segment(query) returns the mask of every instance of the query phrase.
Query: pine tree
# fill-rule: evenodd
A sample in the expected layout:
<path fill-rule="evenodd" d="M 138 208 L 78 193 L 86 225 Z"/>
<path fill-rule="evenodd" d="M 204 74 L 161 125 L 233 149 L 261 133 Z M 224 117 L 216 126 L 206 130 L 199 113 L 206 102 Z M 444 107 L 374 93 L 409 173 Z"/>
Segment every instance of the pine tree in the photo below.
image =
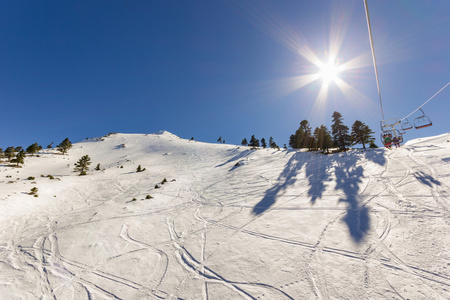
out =
<path fill-rule="evenodd" d="M 7 161 L 11 161 L 11 160 L 14 156 L 14 154 L 16 151 L 15 147 L 11 147 L 13 146 L 6 148 L 4 152 L 5 157 L 9 160 Z"/>
<path fill-rule="evenodd" d="M 373 140 L 372 142 L 371 140 L 369 147 L 370 148 L 378 148 L 378 147 Z"/>
<path fill-rule="evenodd" d="M 97 171 L 101 170 L 100 169 L 100 163 L 98 163 L 95 169 Z"/>
<path fill-rule="evenodd" d="M 317 145 L 316 147 L 317 142 L 314 135 L 312 134 L 306 138 L 306 143 L 305 147 L 308 148 L 309 151 L 313 151 L 317 149 Z"/>
<path fill-rule="evenodd" d="M 241 145 L 243 146 L 247 146 L 248 144 L 248 142 L 246 138 L 245 138 L 241 141 Z"/>
<path fill-rule="evenodd" d="M 351 143 L 351 139 L 348 133 L 349 129 L 348 127 L 343 124 L 343 118 L 341 114 L 339 112 L 335 111 L 332 116 L 333 119 L 331 129 L 332 127 L 332 133 L 334 145 L 338 147 L 343 151 L 347 150 L 346 149 L 346 146 L 349 146 Z"/>
<path fill-rule="evenodd" d="M 292 134 L 289 139 L 289 146 L 294 149 L 297 149 L 297 138 L 295 134 Z"/>
<path fill-rule="evenodd" d="M 84 155 L 86 156 L 81 157 L 75 164 L 74 172 L 78 172 L 81 174 L 79 174 L 80 176 L 88 174 L 86 173 L 89 169 L 89 165 L 91 164 L 90 158 L 88 155 Z"/>
<path fill-rule="evenodd" d="M 272 137 L 270 137 L 269 140 L 269 147 L 273 148 L 276 149 L 274 148 L 279 148 L 278 146 L 274 141 Z"/>
<path fill-rule="evenodd" d="M 42 150 L 42 146 L 38 145 L 38 143 L 35 143 L 33 144 L 28 147 L 27 146 L 26 152 L 32 155 L 32 156 L 37 152 L 41 150 Z"/>
<path fill-rule="evenodd" d="M 57 146 L 57 150 L 64 154 L 72 147 L 72 144 L 68 138 L 66 138 Z"/>
<path fill-rule="evenodd" d="M 304 120 L 300 122 L 300 126 L 295 133 L 295 134 L 290 136 L 289 146 L 293 148 L 294 149 L 305 148 L 309 148 L 311 143 L 310 136 L 311 138 L 311 128 L 308 121 Z"/>
<path fill-rule="evenodd" d="M 375 133 L 369 128 L 369 126 L 358 120 L 356 120 L 352 126 L 351 137 L 352 144 L 362 144 L 364 149 L 366 148 L 364 144 L 369 144 L 376 139 L 371 135 Z"/>
<path fill-rule="evenodd" d="M 217 141 L 217 142 L 221 143 L 222 141 L 222 137 L 220 136 Z"/>
<path fill-rule="evenodd" d="M 266 142 L 264 138 L 262 138 L 261 141 L 261 146 L 264 148 L 268 147 L 267 146 Z"/>
<path fill-rule="evenodd" d="M 250 140 L 249 146 L 254 147 L 260 147 L 260 143 L 258 139 L 257 140 L 253 134 Z"/>
<path fill-rule="evenodd" d="M 333 145 L 332 139 L 329 131 L 327 127 L 323 125 L 322 125 L 318 128 L 316 128 L 314 132 L 316 144 L 316 148 L 323 151 L 323 153 L 328 153 L 329 148 Z"/>
<path fill-rule="evenodd" d="M 329 148 L 333 147 L 333 142 L 332 137 L 330 132 L 326 126 L 324 126 L 324 132 L 323 141 L 322 150 L 326 153 L 328 154 L 329 152 Z"/>
<path fill-rule="evenodd" d="M 21 164 L 24 164 L 25 152 L 23 149 L 21 151 L 17 153 L 16 158 L 15 158 L 11 160 L 12 163 L 16 163 L 18 167 L 20 163 Z"/>
<path fill-rule="evenodd" d="M 323 142 L 323 137 L 322 139 L 323 134 L 319 127 L 316 127 L 313 133 L 315 142 L 314 145 L 314 150 L 321 149 Z"/>

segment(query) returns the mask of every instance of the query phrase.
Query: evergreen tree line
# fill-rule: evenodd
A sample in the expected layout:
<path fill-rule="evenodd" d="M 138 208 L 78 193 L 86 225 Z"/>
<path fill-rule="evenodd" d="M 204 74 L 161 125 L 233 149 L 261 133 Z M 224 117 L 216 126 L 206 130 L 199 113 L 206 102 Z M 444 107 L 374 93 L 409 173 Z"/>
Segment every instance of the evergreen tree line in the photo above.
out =
<path fill-rule="evenodd" d="M 267 143 L 264 137 L 263 139 L 262 137 L 261 142 L 258 138 L 257 140 L 254 135 L 252 135 L 249 142 L 245 137 L 241 142 L 241 145 L 245 146 L 256 147 L 260 147 L 264 148 L 269 147 L 275 149 L 279 149 L 279 147 L 273 139 L 271 136 L 269 139 L 268 145 Z"/>
<path fill-rule="evenodd" d="M 20 164 L 24 164 L 24 159 L 27 154 L 33 156 L 44 148 L 36 142 L 32 144 L 25 149 L 21 146 L 16 147 L 12 146 L 8 147 L 4 150 L 0 147 L 0 158 L 6 158 L 8 162 L 15 164 L 20 167 Z M 58 145 L 56 149 L 63 154 L 67 153 L 67 152 L 72 146 L 72 144 L 68 138 L 66 138 Z M 47 146 L 48 150 L 52 148 L 53 143 Z"/>
<path fill-rule="evenodd" d="M 316 127 L 313 131 L 307 120 L 300 121 L 300 126 L 295 133 L 290 136 L 289 142 L 289 146 L 294 149 L 306 148 L 312 151 L 322 150 L 325 153 L 329 153 L 329 148 L 337 148 L 341 151 L 345 151 L 349 145 L 363 144 L 362 145 L 365 150 L 366 144 L 370 144 L 370 148 L 378 148 L 374 143 L 375 139 L 373 136 L 374 132 L 364 123 L 358 120 L 353 123 L 350 134 L 348 126 L 344 125 L 342 115 L 338 112 L 335 111 L 332 116 L 331 132 L 326 126 L 322 125 L 320 127 Z"/>

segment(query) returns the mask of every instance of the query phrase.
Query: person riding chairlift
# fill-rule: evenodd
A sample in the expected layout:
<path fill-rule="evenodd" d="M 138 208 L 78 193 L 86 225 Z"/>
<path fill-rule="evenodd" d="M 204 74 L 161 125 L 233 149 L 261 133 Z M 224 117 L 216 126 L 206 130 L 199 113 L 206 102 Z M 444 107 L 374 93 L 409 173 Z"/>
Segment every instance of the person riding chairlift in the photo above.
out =
<path fill-rule="evenodd" d="M 391 148 L 391 144 L 392 136 L 391 134 L 384 134 L 383 136 L 384 140 L 384 144 L 387 148 Z"/>
<path fill-rule="evenodd" d="M 394 137 L 392 140 L 392 142 L 395 146 L 396 148 L 400 146 L 400 141 L 398 137 Z"/>

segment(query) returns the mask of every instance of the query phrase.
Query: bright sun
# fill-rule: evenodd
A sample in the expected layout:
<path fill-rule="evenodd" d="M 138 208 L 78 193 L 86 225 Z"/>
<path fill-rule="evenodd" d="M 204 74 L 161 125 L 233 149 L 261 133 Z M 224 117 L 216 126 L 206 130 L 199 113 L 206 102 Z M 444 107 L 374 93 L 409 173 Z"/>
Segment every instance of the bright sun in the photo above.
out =
<path fill-rule="evenodd" d="M 341 70 L 333 61 L 329 61 L 328 63 L 320 63 L 318 67 L 319 67 L 320 71 L 319 70 L 318 76 L 326 83 L 336 82 L 339 78 L 339 74 Z"/>

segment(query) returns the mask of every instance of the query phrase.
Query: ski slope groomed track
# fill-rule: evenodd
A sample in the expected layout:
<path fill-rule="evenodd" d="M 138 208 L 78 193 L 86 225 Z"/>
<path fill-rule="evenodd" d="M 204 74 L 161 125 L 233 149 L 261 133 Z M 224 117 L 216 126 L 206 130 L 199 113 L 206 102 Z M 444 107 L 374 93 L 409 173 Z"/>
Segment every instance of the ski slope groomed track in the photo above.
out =
<path fill-rule="evenodd" d="M 27 157 L 22 168 L 10 167 L 4 159 L 0 167 L 0 299 L 309 299 L 450 299 L 450 134 L 411 141 L 397 149 L 357 149 L 329 155 L 293 150 L 256 149 L 233 145 L 211 144 L 185 140 L 167 132 L 155 134 L 113 134 L 76 143 L 65 156 L 54 150 L 40 151 L 39 156 Z M 79 176 L 73 172 L 74 164 L 84 155 L 89 155 L 92 162 L 87 176 Z M 37 197 L 28 194 L 33 187 L 38 188 Z M 147 170 L 136 173 L 138 165 Z M 100 171 L 93 170 L 100 162 Z"/>

